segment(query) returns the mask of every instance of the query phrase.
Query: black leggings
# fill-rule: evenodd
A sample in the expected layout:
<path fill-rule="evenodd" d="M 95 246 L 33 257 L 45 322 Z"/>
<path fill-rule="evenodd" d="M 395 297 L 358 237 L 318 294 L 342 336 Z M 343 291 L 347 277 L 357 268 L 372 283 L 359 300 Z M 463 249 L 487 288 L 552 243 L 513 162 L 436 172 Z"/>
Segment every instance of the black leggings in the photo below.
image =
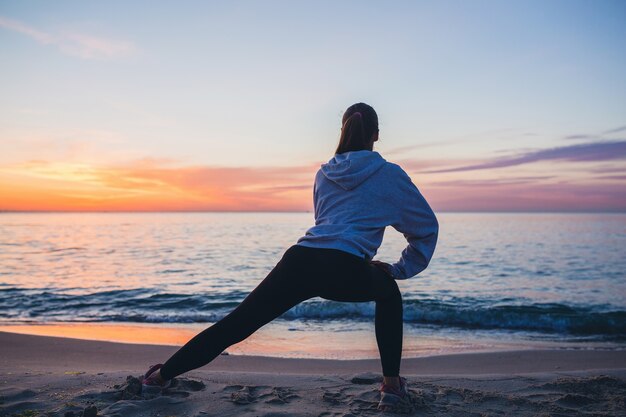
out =
<path fill-rule="evenodd" d="M 295 245 L 286 251 L 282 258 L 268 275 L 234 310 L 222 319 L 197 335 L 175 353 L 161 368 L 162 378 L 170 379 L 186 372 L 200 367 L 210 362 L 228 347 L 245 339 L 257 330 L 301 302 L 317 296 L 330 300 L 346 302 L 376 301 L 375 320 L 376 338 L 382 362 L 383 375 L 390 377 L 398 376 L 401 358 L 403 330 L 401 294 L 394 279 L 362 258 L 340 250 L 313 248 Z"/>

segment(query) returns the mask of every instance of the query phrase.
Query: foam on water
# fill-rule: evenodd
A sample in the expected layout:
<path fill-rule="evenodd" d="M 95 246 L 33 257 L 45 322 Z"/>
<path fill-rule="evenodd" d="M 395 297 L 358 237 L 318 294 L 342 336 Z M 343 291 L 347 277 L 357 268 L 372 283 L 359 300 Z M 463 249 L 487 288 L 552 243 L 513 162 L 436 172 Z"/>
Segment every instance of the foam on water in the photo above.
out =
<path fill-rule="evenodd" d="M 181 294 L 152 294 L 146 289 L 106 291 L 85 295 L 73 295 L 46 291 L 28 290 L 10 287 L 0 289 L 0 304 L 4 307 L 0 314 L 0 318 L 16 322 L 22 321 L 39 322 L 53 321 L 58 322 L 126 322 L 149 323 L 212 323 L 222 318 L 239 303 L 245 294 L 241 292 L 234 292 L 225 297 L 208 294 L 189 295 Z M 445 302 L 434 299 L 424 300 L 405 300 L 404 305 L 404 319 L 406 323 L 417 325 L 423 324 L 447 327 L 536 331 L 567 335 L 593 335 L 604 339 L 626 340 L 626 311 L 609 309 L 605 306 L 576 307 L 559 304 L 514 305 L 467 299 Z M 312 319 L 331 322 L 337 320 L 373 321 L 375 313 L 374 303 L 342 303 L 317 299 L 312 299 L 296 306 L 281 316 L 280 320 L 303 320 Z"/>

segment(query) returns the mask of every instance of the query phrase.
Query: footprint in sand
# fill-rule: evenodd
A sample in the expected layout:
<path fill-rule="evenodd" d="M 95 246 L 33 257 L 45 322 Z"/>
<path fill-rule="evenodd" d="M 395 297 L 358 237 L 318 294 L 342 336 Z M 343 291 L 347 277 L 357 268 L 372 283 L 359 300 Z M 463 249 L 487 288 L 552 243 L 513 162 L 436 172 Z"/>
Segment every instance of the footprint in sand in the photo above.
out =
<path fill-rule="evenodd" d="M 66 402 L 64 407 L 59 410 L 59 415 L 78 416 L 86 417 L 90 415 L 95 416 L 99 414 L 113 416 L 126 416 L 146 407 L 145 402 L 150 402 L 153 406 L 160 407 L 177 403 L 189 396 L 193 392 L 202 390 L 206 387 L 202 381 L 185 378 L 177 378 L 172 381 L 172 385 L 160 393 L 152 395 L 143 395 L 141 381 L 135 377 L 129 375 L 124 383 L 113 386 L 113 390 L 107 391 L 100 391 L 92 390 L 74 397 L 72 402 Z"/>
<path fill-rule="evenodd" d="M 371 388 L 364 391 L 358 391 L 351 395 L 347 396 L 347 402 L 350 408 L 351 413 L 357 415 L 361 415 L 374 412 L 378 412 L 378 405 L 380 398 L 380 391 L 376 388 Z M 425 400 L 425 395 L 423 391 L 408 388 L 408 396 L 388 412 L 398 414 L 412 414 L 419 410 L 425 410 L 427 407 Z M 357 379 L 353 378 L 351 382 L 358 385 L 365 385 L 367 379 L 361 378 Z M 371 383 L 377 383 L 380 381 L 371 379 Z"/>
<path fill-rule="evenodd" d="M 0 391 L 0 415 L 5 416 L 13 415 L 11 413 L 21 410 L 33 408 L 37 406 L 37 402 L 33 399 L 38 394 L 34 391 L 29 389 L 13 388 L 2 388 Z"/>
<path fill-rule="evenodd" d="M 163 392 L 163 395 L 179 395 L 184 394 L 184 396 L 189 396 L 192 392 L 196 392 L 205 389 L 205 384 L 201 381 L 185 378 L 177 378 L 172 381 L 172 385 L 168 389 Z"/>
<path fill-rule="evenodd" d="M 132 376 L 128 376 L 124 384 L 117 385 L 113 386 L 116 391 L 102 394 L 112 394 L 111 396 L 116 400 L 144 400 L 153 398 L 157 396 L 164 396 L 187 397 L 193 392 L 200 391 L 205 388 L 205 384 L 201 381 L 185 378 L 175 378 L 167 389 L 163 390 L 160 394 L 148 395 L 142 392 L 142 386 L 141 381 L 137 378 Z"/>
<path fill-rule="evenodd" d="M 226 396 L 228 400 L 236 404 L 241 405 L 251 404 L 262 400 L 268 404 L 286 404 L 299 396 L 293 392 L 290 388 L 263 386 L 253 386 L 231 385 L 226 387 L 222 390 L 230 395 Z"/>
<path fill-rule="evenodd" d="M 619 410 L 623 416 L 623 410 L 626 409 L 626 381 L 612 376 L 603 375 L 588 377 L 582 377 L 570 376 L 560 377 L 551 382 L 534 385 L 531 388 L 544 390 L 551 394 L 551 399 L 547 398 L 536 404 L 565 413 L 572 409 L 578 409 L 583 408 L 590 413 L 596 412 L 600 415 L 612 413 Z"/>
<path fill-rule="evenodd" d="M 334 405 L 338 405 L 346 403 L 346 396 L 341 392 L 336 392 L 324 391 L 322 395 L 322 400 L 327 403 Z"/>

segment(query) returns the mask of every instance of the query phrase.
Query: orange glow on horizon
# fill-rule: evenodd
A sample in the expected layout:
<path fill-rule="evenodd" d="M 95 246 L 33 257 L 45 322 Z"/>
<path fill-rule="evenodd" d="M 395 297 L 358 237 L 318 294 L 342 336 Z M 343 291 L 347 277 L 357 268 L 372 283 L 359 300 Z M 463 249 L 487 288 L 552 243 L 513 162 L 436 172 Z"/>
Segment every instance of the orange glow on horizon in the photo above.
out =
<path fill-rule="evenodd" d="M 236 167 L 178 166 L 168 160 L 143 159 L 130 164 L 104 166 L 82 163 L 63 163 L 38 160 L 0 166 L 0 211 L 203 211 L 311 211 L 313 207 L 312 196 L 313 180 L 319 164 L 285 167 Z M 563 177 L 543 174 L 552 170 L 551 162 L 541 162 L 506 172 L 487 170 L 473 172 L 470 177 L 465 173 L 423 174 L 418 170 L 438 161 L 404 161 L 403 165 L 435 211 L 625 211 L 626 205 L 619 178 L 587 177 L 574 171 Z"/>
<path fill-rule="evenodd" d="M 32 161 L 0 168 L 0 210 L 11 211 L 288 211 L 308 211 L 312 205 L 312 180 L 316 167 L 242 168 L 161 166 L 153 162 L 146 163 L 141 161 L 135 165 L 106 167 L 41 161 Z"/>

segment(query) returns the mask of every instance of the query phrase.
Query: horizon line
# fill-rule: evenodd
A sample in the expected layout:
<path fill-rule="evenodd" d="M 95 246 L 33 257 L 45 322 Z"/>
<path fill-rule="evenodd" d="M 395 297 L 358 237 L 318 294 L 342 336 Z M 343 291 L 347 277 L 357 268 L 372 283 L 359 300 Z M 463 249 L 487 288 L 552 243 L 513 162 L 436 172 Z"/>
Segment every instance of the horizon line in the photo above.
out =
<path fill-rule="evenodd" d="M 28 214 L 49 213 L 112 213 L 128 214 L 137 213 L 232 213 L 236 214 L 247 213 L 313 213 L 313 210 L 4 210 L 0 209 L 0 214 L 9 213 L 24 213 Z M 544 214 L 607 214 L 626 214 L 626 209 L 622 210 L 437 210 L 436 213 L 491 213 Z"/>

